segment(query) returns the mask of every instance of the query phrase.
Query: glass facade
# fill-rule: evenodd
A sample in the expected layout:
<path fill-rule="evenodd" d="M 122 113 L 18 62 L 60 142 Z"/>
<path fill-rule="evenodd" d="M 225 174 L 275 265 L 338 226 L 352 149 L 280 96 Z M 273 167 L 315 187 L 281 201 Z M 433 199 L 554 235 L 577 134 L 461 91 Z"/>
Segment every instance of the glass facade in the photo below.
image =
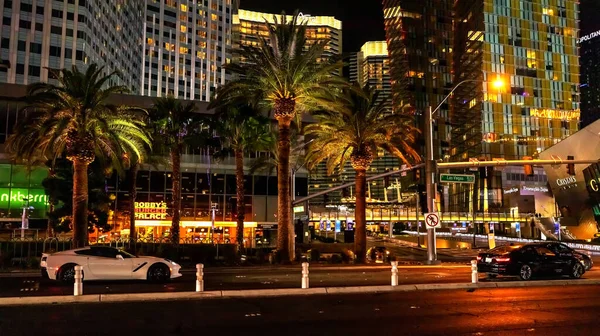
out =
<path fill-rule="evenodd" d="M 454 51 L 456 67 L 454 83 L 469 79 L 484 81 L 484 83 L 470 83 L 457 90 L 453 100 L 452 122 L 457 126 L 452 131 L 452 157 L 458 161 L 483 157 L 489 160 L 495 158 L 515 159 L 535 155 L 572 134 L 578 129 L 579 115 L 579 63 L 577 41 L 578 34 L 579 2 L 571 0 L 514 1 L 504 0 L 464 0 L 455 2 L 455 38 Z M 495 80 L 503 81 L 502 87 L 494 87 Z"/>
<path fill-rule="evenodd" d="M 44 168 L 39 168 L 28 170 L 23 166 L 7 164 L 0 164 L 0 218 L 7 219 L 14 219 L 14 222 L 20 222 L 23 207 L 28 206 L 34 207 L 29 211 L 31 218 L 45 218 L 48 210 L 48 198 L 42 185 L 42 180 L 48 176 L 48 170 Z"/>
<path fill-rule="evenodd" d="M 191 0 L 169 1 L 146 0 L 143 64 L 141 90 L 142 95 L 159 97 L 169 95 L 182 99 L 209 101 L 217 87 L 224 84 L 228 77 L 223 66 L 231 61 L 232 43 L 232 16 L 236 9 L 236 1 L 228 0 L 218 0 L 196 1 Z"/>
<path fill-rule="evenodd" d="M 281 14 L 276 14 L 264 13 L 240 9 L 237 14 L 233 16 L 233 24 L 235 48 L 239 48 L 242 46 L 258 46 L 260 38 L 268 38 L 268 29 L 265 20 L 271 23 L 275 22 L 273 18 L 277 17 L 278 21 L 282 22 Z M 325 47 L 324 55 L 326 58 L 340 55 L 342 51 L 342 22 L 330 16 L 311 16 L 306 14 L 302 14 L 300 20 L 306 22 L 307 26 L 306 32 L 307 46 L 319 41 L 329 41 Z M 285 20 L 290 21 L 293 17 L 288 15 Z"/>
<path fill-rule="evenodd" d="M 138 92 L 139 85 L 141 56 L 138 50 L 141 46 L 143 26 L 143 1 L 101 0 L 57 0 L 37 1 L 31 0 L 7 1 L 0 3 L 3 16 L 0 26 L 0 59 L 5 66 L 0 66 L 0 82 L 18 84 L 28 84 L 41 81 L 47 82 L 55 79 L 50 69 L 58 70 L 76 65 L 82 68 L 91 63 L 97 63 L 105 66 L 108 72 L 119 71 L 110 84 L 125 85 L 134 92 Z"/>
<path fill-rule="evenodd" d="M 424 113 L 435 107 L 442 101 L 453 85 L 452 70 L 453 61 L 452 56 L 453 41 L 452 26 L 452 9 L 453 1 L 447 0 L 383 0 L 384 21 L 391 68 L 390 67 L 394 105 L 409 104 L 415 117 L 415 125 L 424 133 Z M 448 155 L 450 129 L 448 104 L 443 104 L 435 117 L 437 121 L 434 125 L 434 158 L 441 159 Z M 422 138 L 419 142 L 421 152 L 425 154 L 424 141 Z"/>

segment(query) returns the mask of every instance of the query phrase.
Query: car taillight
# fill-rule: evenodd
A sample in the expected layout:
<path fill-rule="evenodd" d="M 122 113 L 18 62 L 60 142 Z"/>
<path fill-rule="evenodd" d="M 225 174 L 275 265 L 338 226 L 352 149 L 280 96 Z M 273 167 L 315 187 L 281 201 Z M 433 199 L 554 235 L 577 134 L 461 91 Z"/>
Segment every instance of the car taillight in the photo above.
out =
<path fill-rule="evenodd" d="M 477 260 L 479 261 L 483 259 L 482 258 L 481 256 L 477 256 Z"/>
<path fill-rule="evenodd" d="M 504 258 L 496 258 L 496 261 L 499 262 L 509 262 L 510 260 L 510 258 L 508 257 Z"/>

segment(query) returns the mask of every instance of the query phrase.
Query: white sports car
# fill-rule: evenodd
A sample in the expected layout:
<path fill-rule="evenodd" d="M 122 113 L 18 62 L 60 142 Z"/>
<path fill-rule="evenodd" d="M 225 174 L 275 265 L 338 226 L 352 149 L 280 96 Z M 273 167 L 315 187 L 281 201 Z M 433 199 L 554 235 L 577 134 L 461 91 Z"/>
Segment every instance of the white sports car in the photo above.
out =
<path fill-rule="evenodd" d="M 118 249 L 109 247 L 92 246 L 50 254 L 43 254 L 40 265 L 43 277 L 63 282 L 73 283 L 75 274 L 75 266 L 79 265 L 83 267 L 83 280 L 125 280 L 132 279 L 162 282 L 182 276 L 179 271 L 181 266 L 171 260 L 154 257 L 138 257 Z"/>

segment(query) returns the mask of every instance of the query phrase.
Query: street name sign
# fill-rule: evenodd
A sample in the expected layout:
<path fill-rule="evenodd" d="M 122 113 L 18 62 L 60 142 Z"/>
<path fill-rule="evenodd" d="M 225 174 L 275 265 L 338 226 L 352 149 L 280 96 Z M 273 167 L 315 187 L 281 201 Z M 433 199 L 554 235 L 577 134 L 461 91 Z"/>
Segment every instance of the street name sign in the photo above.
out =
<path fill-rule="evenodd" d="M 475 181 L 475 176 L 470 174 L 440 174 L 440 182 L 443 183 L 462 183 L 473 184 Z"/>

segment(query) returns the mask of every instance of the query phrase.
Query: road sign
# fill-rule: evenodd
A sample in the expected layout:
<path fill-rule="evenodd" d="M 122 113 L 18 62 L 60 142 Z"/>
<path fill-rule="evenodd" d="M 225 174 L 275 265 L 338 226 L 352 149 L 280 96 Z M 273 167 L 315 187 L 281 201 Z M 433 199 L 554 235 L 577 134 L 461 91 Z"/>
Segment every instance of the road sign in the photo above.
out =
<path fill-rule="evenodd" d="M 464 183 L 473 184 L 475 181 L 475 177 L 474 175 L 466 174 L 440 174 L 440 182 L 443 183 Z"/>
<path fill-rule="evenodd" d="M 441 228 L 441 223 L 439 217 L 437 213 L 426 213 L 425 216 L 425 221 L 427 229 Z"/>

